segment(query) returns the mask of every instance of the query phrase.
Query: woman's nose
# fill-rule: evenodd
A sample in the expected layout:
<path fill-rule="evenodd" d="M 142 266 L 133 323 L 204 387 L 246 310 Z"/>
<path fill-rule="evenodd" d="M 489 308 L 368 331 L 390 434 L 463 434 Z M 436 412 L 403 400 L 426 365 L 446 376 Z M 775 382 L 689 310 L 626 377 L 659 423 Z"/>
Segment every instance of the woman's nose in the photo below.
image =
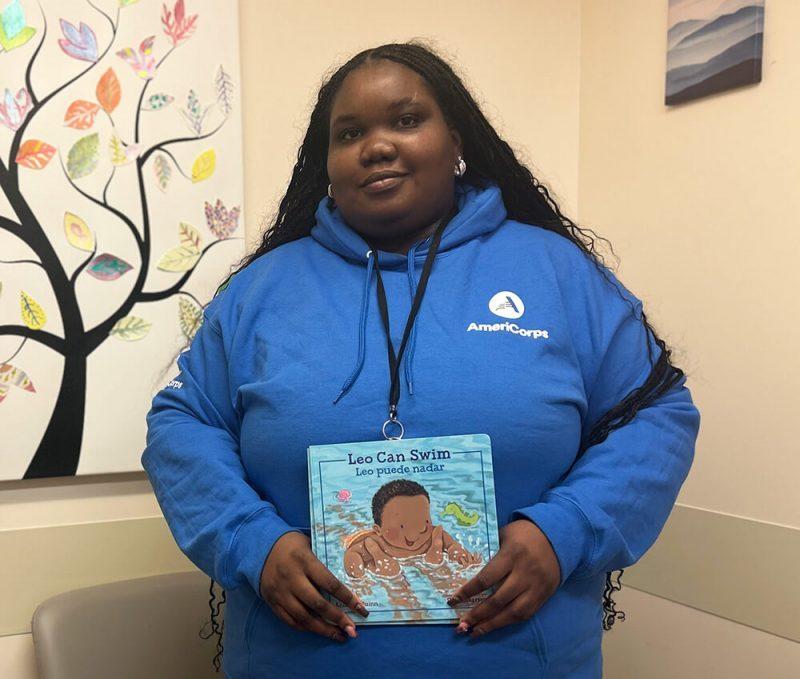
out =
<path fill-rule="evenodd" d="M 394 160 L 397 156 L 397 149 L 393 142 L 384 135 L 376 135 L 378 134 L 367 137 L 362 148 L 361 159 L 363 165 L 367 166 L 379 162 L 387 160 Z"/>

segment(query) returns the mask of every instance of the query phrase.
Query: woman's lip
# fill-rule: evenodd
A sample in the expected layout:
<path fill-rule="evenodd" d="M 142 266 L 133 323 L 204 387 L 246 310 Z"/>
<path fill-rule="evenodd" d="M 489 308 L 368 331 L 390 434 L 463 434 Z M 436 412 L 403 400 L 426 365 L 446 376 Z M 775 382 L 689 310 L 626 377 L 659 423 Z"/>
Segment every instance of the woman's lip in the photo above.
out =
<path fill-rule="evenodd" d="M 397 187 L 405 179 L 406 175 L 397 175 L 388 177 L 375 181 L 369 183 L 362 187 L 365 192 L 372 193 L 379 193 Z"/>

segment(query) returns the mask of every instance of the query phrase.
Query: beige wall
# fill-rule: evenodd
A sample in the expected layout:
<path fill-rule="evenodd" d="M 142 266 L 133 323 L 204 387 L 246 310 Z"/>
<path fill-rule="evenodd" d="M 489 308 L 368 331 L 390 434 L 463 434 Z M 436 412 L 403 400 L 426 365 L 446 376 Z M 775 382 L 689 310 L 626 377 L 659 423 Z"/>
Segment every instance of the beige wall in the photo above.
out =
<path fill-rule="evenodd" d="M 762 83 L 676 107 L 663 105 L 667 0 L 585 0 L 582 5 L 580 156 L 580 218 L 611 238 L 621 256 L 623 279 L 644 299 L 646 312 L 675 347 L 679 363 L 686 368 L 702 412 L 699 453 L 680 500 L 688 505 L 800 528 L 800 457 L 795 426 L 800 378 L 800 323 L 796 311 L 800 276 L 796 262 L 800 241 L 800 124 L 800 54 L 795 27 L 800 26 L 800 3 L 789 0 L 770 0 L 766 3 L 764 73 Z"/>
<path fill-rule="evenodd" d="M 798 214 L 800 63 L 794 27 L 800 24 L 800 5 L 790 0 L 769 0 L 767 9 L 764 83 L 673 109 L 663 107 L 666 0 L 501 1 L 488 13 L 486 2 L 410 0 L 402 5 L 240 0 L 245 140 L 246 226 L 250 243 L 257 239 L 260 216 L 271 213 L 287 182 L 294 157 L 322 73 L 361 47 L 416 36 L 431 38 L 467 78 L 495 124 L 553 187 L 569 214 L 610 237 L 622 259 L 621 277 L 644 301 L 650 317 L 675 349 L 704 415 L 698 457 L 680 502 L 717 513 L 784 524 L 794 537 L 800 524 L 800 497 L 795 488 L 800 469 L 791 426 L 799 366 L 790 349 L 798 341 L 798 321 L 789 313 L 798 276 L 790 261 L 798 246 Z M 629 619 L 606 638 L 608 677 L 773 677 L 800 675 L 799 644 L 699 611 L 631 589 L 620 597 Z M 111 521 L 161 544 L 157 526 L 147 520 L 161 516 L 143 473 L 91 478 L 0 483 L 0 540 L 21 545 L 27 531 L 50 540 L 54 526 L 87 537 Z M 34 679 L 35 675 L 29 634 L 0 637 L 0 676 Z M 16 574 L 15 591 L 39 588 L 39 574 L 2 573 L 4 589 Z M 661 551 L 665 570 L 685 535 L 674 531 Z M 632 581 L 657 593 L 662 586 L 652 568 Z M 741 592 L 763 610 L 765 605 L 743 580 Z M 140 568 L 177 568 L 168 556 Z M 72 585 L 51 567 L 53 589 Z M 798 541 L 786 540 L 785 553 L 768 555 L 787 560 Z M 68 542 L 59 544 L 59 558 L 69 563 Z M 706 608 L 721 615 L 714 602 Z"/>

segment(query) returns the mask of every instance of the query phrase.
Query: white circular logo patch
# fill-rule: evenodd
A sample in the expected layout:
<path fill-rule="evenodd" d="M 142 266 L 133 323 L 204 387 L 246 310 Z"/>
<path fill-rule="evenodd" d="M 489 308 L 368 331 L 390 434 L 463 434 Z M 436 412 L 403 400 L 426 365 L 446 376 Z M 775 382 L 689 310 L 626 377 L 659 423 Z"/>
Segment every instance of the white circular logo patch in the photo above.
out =
<path fill-rule="evenodd" d="M 503 318 L 516 319 L 521 317 L 524 313 L 525 309 L 524 304 L 518 295 L 509 291 L 501 291 L 494 295 L 489 302 L 489 308 L 491 312 Z"/>

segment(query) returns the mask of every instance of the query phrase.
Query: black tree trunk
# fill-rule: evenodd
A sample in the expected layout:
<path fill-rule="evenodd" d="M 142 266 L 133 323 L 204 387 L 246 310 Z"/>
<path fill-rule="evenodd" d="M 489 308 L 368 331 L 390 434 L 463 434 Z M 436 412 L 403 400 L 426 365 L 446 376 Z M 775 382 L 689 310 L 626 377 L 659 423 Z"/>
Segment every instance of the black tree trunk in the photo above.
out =
<path fill-rule="evenodd" d="M 28 479 L 33 478 L 76 475 L 80 455 L 84 425 L 86 398 L 87 358 L 85 350 L 81 347 L 76 349 L 68 350 L 65 354 L 64 367 L 60 390 L 49 423 L 35 454 L 23 478 Z"/>

